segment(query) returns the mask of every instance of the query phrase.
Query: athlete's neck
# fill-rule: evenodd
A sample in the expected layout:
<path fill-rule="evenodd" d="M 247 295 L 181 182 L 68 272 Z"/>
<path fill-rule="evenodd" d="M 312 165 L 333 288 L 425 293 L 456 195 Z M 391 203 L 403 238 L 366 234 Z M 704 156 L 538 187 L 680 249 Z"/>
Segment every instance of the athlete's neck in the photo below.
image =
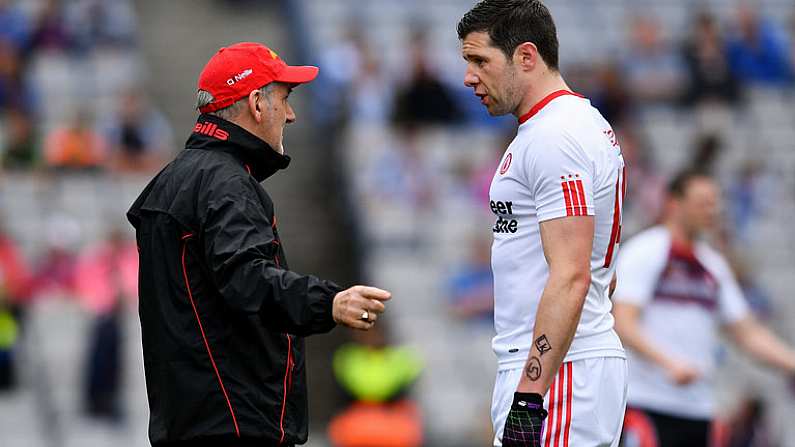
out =
<path fill-rule="evenodd" d="M 535 81 L 530 83 L 526 90 L 526 94 L 514 113 L 517 118 L 521 117 L 530 111 L 529 110 L 550 94 L 556 91 L 563 90 L 572 91 L 569 87 L 558 71 L 546 70 Z"/>
<path fill-rule="evenodd" d="M 664 226 L 669 230 L 672 241 L 677 244 L 689 247 L 692 246 L 699 236 L 697 232 L 690 231 L 682 225 L 672 220 L 668 220 L 664 222 Z"/>

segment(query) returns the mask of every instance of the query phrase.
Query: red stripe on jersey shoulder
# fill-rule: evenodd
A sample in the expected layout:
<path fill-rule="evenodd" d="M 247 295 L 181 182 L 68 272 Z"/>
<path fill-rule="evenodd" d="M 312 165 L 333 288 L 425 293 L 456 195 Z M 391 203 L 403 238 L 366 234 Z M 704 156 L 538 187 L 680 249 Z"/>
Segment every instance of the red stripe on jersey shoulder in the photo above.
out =
<path fill-rule="evenodd" d="M 577 189 L 579 196 L 579 200 L 581 211 L 581 215 L 587 215 L 587 206 L 583 183 L 580 179 L 576 180 Z"/>
<path fill-rule="evenodd" d="M 573 216 L 573 210 L 571 198 L 571 194 L 568 183 L 564 180 L 561 184 L 564 196 L 565 203 L 566 207 L 567 216 Z"/>

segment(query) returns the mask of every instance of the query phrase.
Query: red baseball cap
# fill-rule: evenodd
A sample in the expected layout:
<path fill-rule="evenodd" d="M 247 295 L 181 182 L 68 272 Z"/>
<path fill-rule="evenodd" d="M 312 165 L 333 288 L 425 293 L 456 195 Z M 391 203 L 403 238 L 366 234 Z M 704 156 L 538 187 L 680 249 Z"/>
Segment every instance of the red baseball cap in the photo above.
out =
<path fill-rule="evenodd" d="M 252 42 L 241 42 L 222 48 L 210 59 L 201 72 L 198 82 L 198 89 L 208 91 L 214 98 L 213 102 L 199 109 L 203 113 L 212 112 L 229 106 L 247 95 L 251 92 L 273 82 L 282 82 L 292 84 L 306 83 L 315 79 L 319 70 L 316 66 L 289 66 L 272 50 L 264 45 Z"/>

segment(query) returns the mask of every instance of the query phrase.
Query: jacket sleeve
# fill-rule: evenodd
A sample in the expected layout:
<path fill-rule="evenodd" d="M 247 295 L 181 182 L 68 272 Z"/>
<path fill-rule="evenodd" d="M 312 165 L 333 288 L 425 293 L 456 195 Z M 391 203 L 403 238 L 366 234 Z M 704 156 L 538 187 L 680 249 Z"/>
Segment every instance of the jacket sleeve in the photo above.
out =
<path fill-rule="evenodd" d="M 242 312 L 259 314 L 271 321 L 281 321 L 288 332 L 298 335 L 307 335 L 327 332 L 335 326 L 332 315 L 332 302 L 335 294 L 342 289 L 335 284 L 309 275 L 302 275 L 279 267 L 274 260 L 278 248 L 267 213 L 250 186 L 238 184 L 225 195 L 209 201 L 204 215 L 203 230 L 204 251 L 216 285 L 223 297 L 232 308 Z"/>

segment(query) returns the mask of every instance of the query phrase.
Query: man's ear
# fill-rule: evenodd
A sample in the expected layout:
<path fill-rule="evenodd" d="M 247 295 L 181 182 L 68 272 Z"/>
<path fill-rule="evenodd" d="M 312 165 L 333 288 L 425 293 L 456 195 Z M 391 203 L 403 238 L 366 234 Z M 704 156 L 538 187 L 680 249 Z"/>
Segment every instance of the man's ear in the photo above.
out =
<path fill-rule="evenodd" d="M 513 59 L 513 63 L 518 66 L 524 71 L 532 71 L 540 61 L 540 56 L 537 48 L 535 44 L 531 42 L 525 42 L 517 46 L 518 47 L 514 50 Z"/>
<path fill-rule="evenodd" d="M 257 123 L 261 123 L 263 115 L 260 106 L 260 101 L 261 92 L 258 90 L 252 90 L 248 96 L 248 105 L 251 115 Z"/>

